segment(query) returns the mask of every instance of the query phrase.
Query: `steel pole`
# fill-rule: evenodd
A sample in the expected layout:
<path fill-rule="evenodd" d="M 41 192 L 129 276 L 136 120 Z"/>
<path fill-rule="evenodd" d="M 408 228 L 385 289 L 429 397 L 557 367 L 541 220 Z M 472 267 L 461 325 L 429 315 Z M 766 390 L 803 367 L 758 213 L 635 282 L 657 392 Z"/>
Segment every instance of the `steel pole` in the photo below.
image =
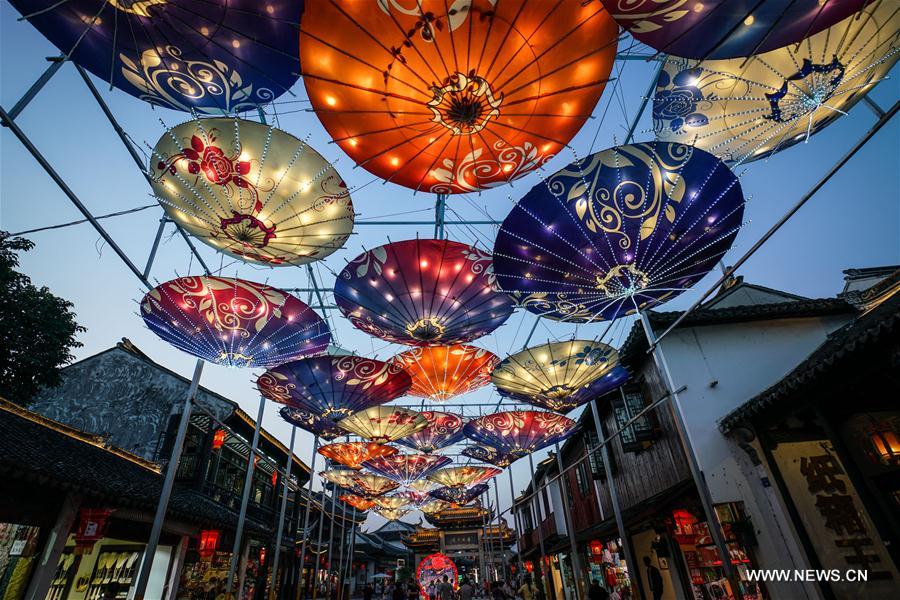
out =
<path fill-rule="evenodd" d="M 134 595 L 135 600 L 143 600 L 146 592 L 153 560 L 158 544 L 173 488 L 192 411 L 192 403 L 197 391 L 204 364 L 199 358 L 196 363 L 189 389 L 182 407 L 182 412 L 177 431 L 167 466 L 161 494 L 157 507 L 148 542 L 142 560 Z"/>
<path fill-rule="evenodd" d="M 574 527 L 575 527 L 569 504 L 568 481 L 568 476 L 562 476 L 559 481 L 567 526 L 568 534 L 570 545 L 570 549 L 576 598 L 580 600 L 584 597 L 583 582 L 583 576 L 580 557 L 577 550 Z M 558 442 L 555 446 L 557 463 L 560 474 L 564 473 L 563 463 Z"/>
<path fill-rule="evenodd" d="M 640 575 L 634 563 L 627 532 L 625 527 L 617 492 L 617 486 L 612 472 L 608 449 L 608 441 L 603 430 L 600 416 L 599 399 L 595 398 L 590 408 L 593 415 L 594 422 L 601 451 L 607 486 L 609 490 L 614 516 L 616 522 L 620 543 L 629 573 L 629 577 L 633 580 Z M 636 596 L 638 587 L 632 584 L 632 589 Z"/>
<path fill-rule="evenodd" d="M 319 441 L 318 435 L 315 435 L 310 469 L 310 478 L 308 484 L 307 496 L 302 533 L 303 539 L 301 544 L 300 561 L 300 584 L 303 591 L 303 596 L 305 599 L 305 586 L 303 586 L 305 563 L 305 556 L 307 544 L 307 531 L 309 524 L 309 519 L 312 502 L 312 490 L 315 472 L 315 466 Z"/>
<path fill-rule="evenodd" d="M 497 527 L 498 551 L 495 556 L 498 562 L 502 565 L 505 552 L 503 548 L 503 540 L 501 520 L 501 514 L 499 500 L 499 485 L 496 476 L 493 481 L 494 487 L 497 516 Z M 499 570 L 495 564 L 493 567 L 495 580 L 499 577 Z"/>
<path fill-rule="evenodd" d="M 541 505 L 541 494 L 533 495 L 532 501 L 536 501 L 536 528 L 538 532 L 539 546 L 540 550 L 539 565 L 542 590 L 546 596 L 546 589 L 544 586 L 544 580 L 545 576 L 544 567 L 545 548 L 542 528 Z M 529 466 L 532 473 L 532 486 L 535 493 L 537 492 L 537 486 L 536 475 L 534 466 L 532 452 L 528 454 Z"/>
<path fill-rule="evenodd" d="M 341 544 L 340 545 L 339 559 L 337 571 L 337 582 L 340 587 L 338 591 L 338 600 L 341 600 L 341 596 L 343 587 L 343 581 L 344 549 L 346 545 L 347 527 L 346 513 L 347 509 L 347 503 L 341 502 L 342 508 L 341 514 L 342 520 L 340 531 Z"/>
<path fill-rule="evenodd" d="M 510 487 L 511 507 L 510 511 L 513 518 L 513 525 L 515 526 L 517 533 L 517 541 L 519 538 L 518 534 L 523 531 L 519 525 L 517 512 L 515 509 L 515 495 L 511 464 L 507 469 L 509 479 Z M 517 542 L 517 553 L 519 570 L 520 574 L 523 570 L 523 563 L 521 553 L 521 548 Z"/>
<path fill-rule="evenodd" d="M 252 483 L 252 479 L 255 468 L 255 460 L 262 420 L 265 407 L 265 396 L 260 396 L 258 412 L 249 455 L 247 472 L 245 478 L 240 511 L 235 536 L 232 555 L 229 568 L 226 587 L 226 594 L 232 594 L 232 586 L 239 559 L 243 531 Z"/>
<path fill-rule="evenodd" d="M 29 88 L 16 104 L 9 110 L 9 117 L 13 119 L 17 118 L 24 109 L 43 88 L 46 84 L 66 61 L 64 56 L 47 59 L 52 61 L 50 65 L 34 83 Z"/>
<path fill-rule="evenodd" d="M 322 540 L 324 529 L 325 507 L 325 486 L 323 486 L 322 498 L 320 504 L 320 512 L 317 545 L 317 550 L 321 553 Z M 313 575 L 312 586 L 312 598 L 315 600 L 317 593 L 317 581 L 320 564 L 320 557 L 317 553 L 316 557 Z"/>
<path fill-rule="evenodd" d="M 292 426 L 292 429 L 285 477 L 284 488 L 280 509 L 280 513 L 273 558 L 272 563 L 272 572 L 269 596 L 270 600 L 275 598 L 275 590 L 277 579 L 277 570 L 280 556 L 280 552 L 284 526 L 284 521 L 287 505 L 287 501 L 289 490 L 290 478 L 293 461 L 293 453 L 296 434 L 296 426 Z"/>

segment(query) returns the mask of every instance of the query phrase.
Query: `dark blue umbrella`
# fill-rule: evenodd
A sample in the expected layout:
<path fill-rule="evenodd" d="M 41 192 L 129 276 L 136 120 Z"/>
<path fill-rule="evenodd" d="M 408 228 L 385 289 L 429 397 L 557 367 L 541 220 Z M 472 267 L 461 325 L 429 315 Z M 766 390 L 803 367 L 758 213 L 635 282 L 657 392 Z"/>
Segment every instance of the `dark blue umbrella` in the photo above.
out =
<path fill-rule="evenodd" d="M 685 291 L 706 275 L 729 249 L 742 224 L 744 201 L 739 180 L 719 159 L 704 151 L 678 143 L 650 142 L 615 147 L 577 160 L 534 187 L 519 201 L 502 224 L 495 243 L 493 260 L 498 286 L 529 311 L 553 319 L 582 322 L 611 319 L 665 302 Z"/>
<path fill-rule="evenodd" d="M 346 432 L 337 426 L 333 421 L 319 417 L 311 412 L 301 409 L 285 406 L 279 411 L 281 416 L 285 421 L 327 441 L 334 440 L 341 436 L 346 435 Z"/>
<path fill-rule="evenodd" d="M 470 487 L 454 486 L 446 486 L 438 488 L 428 493 L 434 498 L 455 504 L 464 505 L 469 503 L 479 496 L 489 490 L 489 485 L 482 483 Z"/>

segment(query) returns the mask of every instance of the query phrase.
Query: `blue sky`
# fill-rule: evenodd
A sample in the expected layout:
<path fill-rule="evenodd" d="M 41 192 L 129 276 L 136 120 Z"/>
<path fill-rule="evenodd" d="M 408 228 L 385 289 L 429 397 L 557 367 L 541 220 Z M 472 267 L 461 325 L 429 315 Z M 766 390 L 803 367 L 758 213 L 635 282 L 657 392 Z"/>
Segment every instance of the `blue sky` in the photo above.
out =
<path fill-rule="evenodd" d="M 898 119 L 885 128 L 739 271 L 749 281 L 811 297 L 833 296 L 842 286 L 841 269 L 900 263 L 900 217 L 898 155 Z M 74 303 L 79 322 L 86 327 L 78 359 L 100 352 L 126 336 L 156 361 L 189 377 L 195 360 L 163 343 L 144 327 L 135 302 L 144 294 L 140 284 L 87 224 L 28 236 L 38 245 L 22 259 L 22 267 L 35 281 Z M 150 190 L 73 67 L 66 64 L 16 121 L 96 216 L 156 202 Z M 766 161 L 747 165 L 741 181 L 749 201 L 746 210 L 747 221 L 725 261 L 734 260 L 749 248 L 877 119 L 862 103 L 819 135 Z M 0 228 L 13 232 L 79 219 L 80 214 L 8 130 L 0 132 Z M 572 143 L 580 156 L 606 148 L 623 138 L 650 80 L 653 67 L 642 62 L 616 63 L 617 84 L 608 86 L 592 118 Z M 58 51 L 4 2 L 0 8 L 0 99 L 8 111 Z M 308 112 L 302 81 L 276 103 L 279 127 L 301 138 L 311 133 L 310 143 L 332 162 L 351 186 L 361 187 L 374 178 L 358 167 L 329 139 L 314 114 Z M 397 217 L 423 221 L 433 217 L 433 197 L 375 181 L 352 195 L 360 220 L 407 212 Z M 185 121 L 187 115 L 153 107 L 95 81 L 125 130 L 145 150 L 158 139 L 165 127 Z M 449 201 L 448 219 L 502 219 L 518 197 L 540 180 L 535 173 L 508 187 Z M 102 222 L 136 264 L 144 265 L 163 210 L 155 208 Z M 369 248 L 393 240 L 433 236 L 433 227 L 359 226 L 344 248 L 324 261 L 335 272 L 365 247 Z M 246 412 L 256 414 L 258 397 L 251 382 L 258 373 L 206 365 L 202 384 L 239 402 Z M 170 227 L 156 259 L 151 278 L 161 282 L 178 275 L 201 273 L 180 237 L 172 237 Z M 360 354 L 386 358 L 402 350 L 364 335 L 335 312 L 329 316 L 337 343 Z M 535 317 L 519 311 L 495 333 L 474 343 L 503 356 L 520 349 Z M 305 268 L 260 269 L 233 264 L 222 272 L 283 287 L 308 287 Z M 449 238 L 490 248 L 495 233 L 491 226 L 448 227 Z M 574 327 L 544 320 L 537 328 L 533 343 L 572 335 Z M 896 77 L 880 84 L 871 96 L 884 107 L 892 105 L 900 90 Z M 265 426 L 287 444 L 289 431 L 271 403 L 266 409 Z M 665 307 L 672 310 L 686 307 L 716 279 L 714 274 Z M 465 396 L 465 402 L 497 402 L 497 395 L 489 387 Z M 298 437 L 297 453 L 308 463 L 311 440 L 305 432 Z M 207 264 L 218 269 L 221 258 L 211 248 L 198 244 Z M 518 491 L 528 482 L 525 462 L 513 465 Z M 630 323 L 623 319 L 610 330 L 616 343 L 621 341 Z M 550 173 L 570 162 L 574 156 L 563 153 L 546 167 Z M 605 324 L 582 327 L 579 337 L 601 336 Z M 634 139 L 640 141 L 652 138 L 646 114 Z M 501 509 L 510 505 L 506 476 L 500 477 Z M 330 290 L 334 277 L 318 265 L 319 279 Z"/>

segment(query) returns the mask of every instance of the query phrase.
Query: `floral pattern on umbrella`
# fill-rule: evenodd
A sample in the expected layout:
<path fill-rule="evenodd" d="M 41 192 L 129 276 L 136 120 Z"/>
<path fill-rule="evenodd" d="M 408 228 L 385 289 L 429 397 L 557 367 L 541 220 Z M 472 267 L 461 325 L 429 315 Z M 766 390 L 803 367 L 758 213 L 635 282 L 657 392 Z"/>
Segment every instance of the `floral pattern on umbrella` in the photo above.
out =
<path fill-rule="evenodd" d="M 418 454 L 412 455 L 395 453 L 394 455 L 375 458 L 366 461 L 362 464 L 372 472 L 385 476 L 403 485 L 408 485 L 413 482 L 426 477 L 438 469 L 450 464 L 452 460 L 448 457 L 430 454 Z"/>
<path fill-rule="evenodd" d="M 391 456 L 399 453 L 396 448 L 372 442 L 347 442 L 343 443 L 335 443 L 319 447 L 317 452 L 328 459 L 355 470 L 360 470 L 364 462 L 374 458 Z"/>
<path fill-rule="evenodd" d="M 412 385 L 409 395 L 426 398 L 434 402 L 445 402 L 456 396 L 471 392 L 490 383 L 490 373 L 500 360 L 496 355 L 484 349 L 463 345 L 445 346 L 417 347 L 396 355 L 391 361 L 403 365 L 404 369 L 412 377 Z"/>
<path fill-rule="evenodd" d="M 353 414 L 341 420 L 338 425 L 350 433 L 375 442 L 388 443 L 410 435 L 428 426 L 428 421 L 417 412 L 399 407 L 376 406 Z"/>
<path fill-rule="evenodd" d="M 392 494 L 390 495 L 386 495 L 375 498 L 372 500 L 380 507 L 390 509 L 398 509 L 406 507 L 410 504 L 409 500 L 399 494 Z"/>
<path fill-rule="evenodd" d="M 271 367 L 324 352 L 332 338 L 324 321 L 304 302 L 278 289 L 245 280 L 210 276 L 189 276 L 170 280 L 149 291 L 140 302 L 140 312 L 148 328 L 165 341 L 186 353 L 216 364 L 248 368 Z"/>
<path fill-rule="evenodd" d="M 341 501 L 346 503 L 358 510 L 364 512 L 374 507 L 376 503 L 372 500 L 367 499 L 353 494 L 343 494 L 338 497 Z"/>
<path fill-rule="evenodd" d="M 343 430 L 337 427 L 335 423 L 330 420 L 321 418 L 311 412 L 286 406 L 280 409 L 279 413 L 285 421 L 327 441 L 331 441 L 345 434 Z"/>
<path fill-rule="evenodd" d="M 398 488 L 399 484 L 387 478 L 376 474 L 364 473 L 353 471 L 353 475 L 349 477 L 350 481 L 350 485 L 346 486 L 348 490 L 359 496 L 369 499 L 374 499 Z"/>
<path fill-rule="evenodd" d="M 411 511 L 407 509 L 375 507 L 374 512 L 389 521 L 399 520 Z"/>
<path fill-rule="evenodd" d="M 429 492 L 432 497 L 445 502 L 458 505 L 465 505 L 470 503 L 488 490 L 489 485 L 482 483 L 467 487 L 459 486 L 443 486 Z"/>
<path fill-rule="evenodd" d="M 486 415 L 472 419 L 464 429 L 466 436 L 479 443 L 496 449 L 503 454 L 514 457 L 522 457 L 566 439 L 578 430 L 577 423 L 572 419 L 555 413 L 542 411 L 508 411 Z"/>
<path fill-rule="evenodd" d="M 603 375 L 589 383 L 577 388 L 567 395 L 561 396 L 550 393 L 541 393 L 530 395 L 523 393 L 509 392 L 498 385 L 498 390 L 501 396 L 515 402 L 530 404 L 536 407 L 560 413 L 566 413 L 578 407 L 604 395 L 622 386 L 629 378 L 629 374 L 626 368 L 621 366 L 615 366 Z"/>
<path fill-rule="evenodd" d="M 476 444 L 463 449 L 461 454 L 480 462 L 484 462 L 500 468 L 507 467 L 520 457 L 503 453 L 495 448 L 484 445 Z"/>
<path fill-rule="evenodd" d="M 500 469 L 494 467 L 478 466 L 457 466 L 442 469 L 429 475 L 427 479 L 445 487 L 465 487 L 480 484 L 489 480 L 502 472 Z"/>
<path fill-rule="evenodd" d="M 464 437 L 462 430 L 465 420 L 457 414 L 438 411 L 424 411 L 420 413 L 428 422 L 428 426 L 409 436 L 396 440 L 397 443 L 424 453 L 431 453 L 454 444 Z"/>
<path fill-rule="evenodd" d="M 507 296 L 495 291 L 491 256 L 472 246 L 447 240 L 417 239 L 392 243 L 369 250 L 348 263 L 337 277 L 334 290 L 336 303 L 344 316 L 356 327 L 369 334 L 390 342 L 415 346 L 439 346 L 469 342 L 493 331 L 507 320 L 513 311 L 513 304 Z"/>
<path fill-rule="evenodd" d="M 347 468 L 334 468 L 320 472 L 319 475 L 326 481 L 336 486 L 347 489 L 350 489 L 354 482 L 354 475 L 358 474 L 357 471 Z"/>

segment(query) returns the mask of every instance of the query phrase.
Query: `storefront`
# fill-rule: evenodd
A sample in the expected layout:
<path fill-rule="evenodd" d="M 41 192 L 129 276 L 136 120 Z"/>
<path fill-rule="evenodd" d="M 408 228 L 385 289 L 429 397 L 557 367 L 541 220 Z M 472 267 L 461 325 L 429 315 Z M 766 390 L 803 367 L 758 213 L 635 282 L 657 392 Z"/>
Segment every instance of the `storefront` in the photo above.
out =
<path fill-rule="evenodd" d="M 589 551 L 588 569 L 590 581 L 596 581 L 609 592 L 615 591 L 624 597 L 629 597 L 631 584 L 626 562 L 621 550 L 622 548 L 621 540 L 617 537 L 591 540 L 588 547 Z"/>

